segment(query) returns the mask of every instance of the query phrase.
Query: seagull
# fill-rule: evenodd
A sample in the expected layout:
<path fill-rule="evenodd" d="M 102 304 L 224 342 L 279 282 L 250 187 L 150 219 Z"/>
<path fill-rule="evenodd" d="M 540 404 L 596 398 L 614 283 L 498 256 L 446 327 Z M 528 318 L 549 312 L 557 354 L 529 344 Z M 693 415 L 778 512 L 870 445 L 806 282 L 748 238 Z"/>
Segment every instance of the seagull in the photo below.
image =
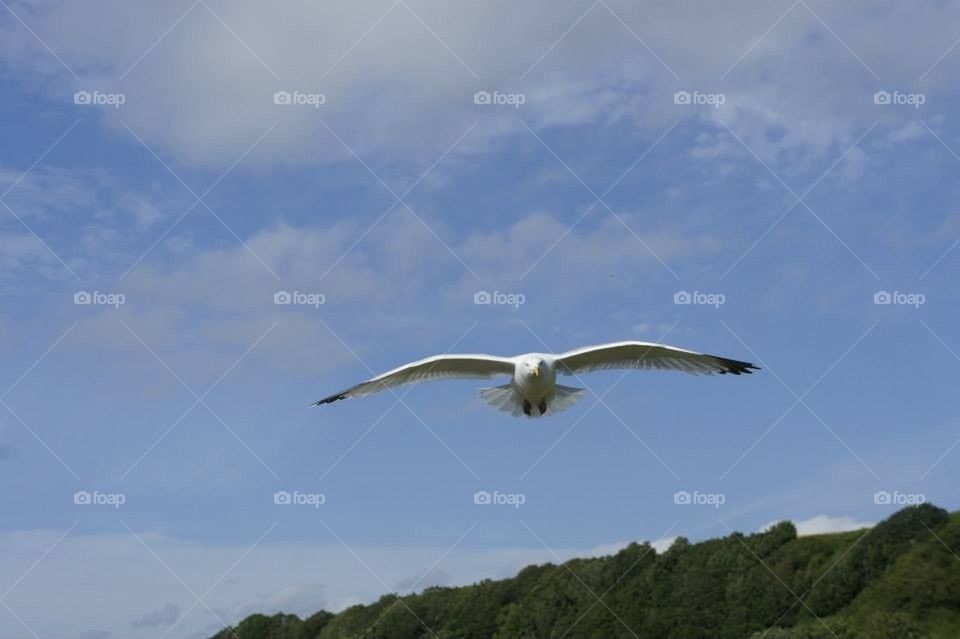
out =
<path fill-rule="evenodd" d="M 586 390 L 556 384 L 557 374 L 574 376 L 591 371 L 609 369 L 642 369 L 675 370 L 692 374 L 749 374 L 760 368 L 751 363 L 701 353 L 661 344 L 637 341 L 622 341 L 576 349 L 560 354 L 530 353 L 513 357 L 504 357 L 482 354 L 445 354 L 433 356 L 406 364 L 311 404 L 316 406 L 368 395 L 406 384 L 453 378 L 465 379 L 492 378 L 502 374 L 512 377 L 508 384 L 480 389 L 480 397 L 493 407 L 516 416 L 538 417 L 559 412 L 573 405 Z"/>

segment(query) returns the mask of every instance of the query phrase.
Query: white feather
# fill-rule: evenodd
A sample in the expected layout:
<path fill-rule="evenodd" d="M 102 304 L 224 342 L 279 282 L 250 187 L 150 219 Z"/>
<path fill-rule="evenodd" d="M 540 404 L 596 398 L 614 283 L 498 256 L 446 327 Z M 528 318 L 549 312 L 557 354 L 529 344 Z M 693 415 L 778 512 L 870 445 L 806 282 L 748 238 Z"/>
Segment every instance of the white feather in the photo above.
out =
<path fill-rule="evenodd" d="M 578 349 L 558 355 L 534 353 L 510 358 L 476 354 L 434 356 L 403 365 L 314 403 L 318 405 L 371 394 L 405 384 L 452 378 L 489 378 L 501 375 L 511 375 L 510 383 L 480 390 L 482 399 L 499 410 L 518 416 L 524 414 L 533 417 L 560 412 L 572 406 L 582 395 L 585 390 L 556 384 L 556 374 L 576 375 L 594 370 L 611 369 L 672 369 L 694 374 L 748 374 L 757 369 L 753 364 L 655 343 L 630 341 L 612 343 Z"/>

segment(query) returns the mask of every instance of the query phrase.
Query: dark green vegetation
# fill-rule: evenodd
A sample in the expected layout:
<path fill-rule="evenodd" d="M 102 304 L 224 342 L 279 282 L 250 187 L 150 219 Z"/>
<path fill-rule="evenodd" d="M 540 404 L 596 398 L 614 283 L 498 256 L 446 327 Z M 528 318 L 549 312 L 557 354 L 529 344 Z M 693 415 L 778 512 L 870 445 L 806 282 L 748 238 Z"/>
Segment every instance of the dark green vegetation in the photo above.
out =
<path fill-rule="evenodd" d="M 960 515 L 926 504 L 899 511 L 872 529 L 798 538 L 793 524 L 784 522 L 761 534 L 737 534 L 692 545 L 682 538 L 661 555 L 646 544 L 632 544 L 613 556 L 526 567 L 514 578 L 454 588 L 436 587 L 401 598 L 390 594 L 370 605 L 354 606 L 336 615 L 322 611 L 303 621 L 293 615 L 254 615 L 216 635 L 214 639 L 331 639 L 338 638 L 535 639 L 603 639 L 632 637 L 790 639 L 960 638 L 960 560 L 950 549 L 960 550 Z"/>

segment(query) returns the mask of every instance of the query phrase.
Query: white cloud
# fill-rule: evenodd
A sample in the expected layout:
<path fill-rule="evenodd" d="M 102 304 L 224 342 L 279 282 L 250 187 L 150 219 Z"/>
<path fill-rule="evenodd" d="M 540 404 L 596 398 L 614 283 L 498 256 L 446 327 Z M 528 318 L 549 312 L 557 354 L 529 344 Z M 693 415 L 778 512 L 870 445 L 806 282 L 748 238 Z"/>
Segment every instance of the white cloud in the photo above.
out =
<path fill-rule="evenodd" d="M 4 232 L 0 239 L 0 266 L 2 266 L 3 279 L 11 278 L 20 271 L 28 268 L 38 270 L 46 276 L 59 278 L 63 276 L 56 258 L 44 247 L 42 242 L 29 232 Z"/>
<path fill-rule="evenodd" d="M 161 608 L 147 613 L 130 622 L 133 628 L 142 628 L 167 627 L 174 623 L 181 615 L 180 607 L 175 603 L 169 602 Z"/>
<path fill-rule="evenodd" d="M 894 130 L 890 135 L 890 139 L 894 142 L 912 141 L 930 135 L 921 123 L 915 120 L 911 120 L 898 129 Z"/>
<path fill-rule="evenodd" d="M 283 587 L 279 590 L 266 596 L 260 601 L 250 603 L 237 609 L 234 613 L 239 618 L 253 613 L 266 614 L 273 614 L 281 612 L 289 614 L 295 614 L 304 618 L 322 609 L 337 613 L 344 608 L 341 600 L 328 600 L 329 587 L 325 584 L 313 582 L 308 582 Z"/>
<path fill-rule="evenodd" d="M 21 217 L 28 219 L 72 218 L 76 211 L 93 207 L 97 204 L 99 191 L 107 186 L 108 178 L 105 173 L 96 171 L 79 171 L 47 166 L 39 166 L 24 175 L 25 166 L 21 170 L 0 168 L 0 192 L 10 191 L 3 199 Z"/>
<path fill-rule="evenodd" d="M 229 164 L 275 121 L 280 123 L 247 159 L 251 164 L 315 163 L 351 157 L 326 130 L 325 122 L 364 157 L 388 153 L 403 163 L 429 164 L 475 120 L 480 122 L 458 151 L 468 153 L 483 150 L 507 135 L 527 135 L 514 116 L 541 127 L 628 122 L 637 131 L 658 135 L 675 119 L 724 120 L 771 162 L 802 150 L 819 154 L 841 141 L 850 141 L 875 119 L 895 121 L 903 114 L 877 108 L 869 97 L 881 86 L 908 88 L 951 45 L 960 8 L 947 2 L 922 12 L 894 2 L 868 11 L 856 4 L 811 2 L 794 6 L 776 27 L 766 32 L 787 7 L 758 1 L 731 6 L 684 2 L 652 7 L 612 1 L 597 6 L 558 41 L 589 5 L 585 3 L 454 3 L 430 0 L 406 3 L 307 3 L 212 2 L 195 5 L 158 43 L 158 37 L 190 7 L 190 3 L 133 4 L 117 0 L 90 6 L 57 0 L 19 10 L 38 35 L 82 77 L 76 82 L 20 24 L 9 20 L 0 40 L 9 63 L 34 75 L 44 91 L 67 104 L 76 88 L 122 91 L 128 99 L 120 109 L 101 109 L 102 116 L 117 135 L 126 137 L 121 118 L 147 139 L 192 164 Z M 678 89 L 721 90 L 729 97 L 722 109 L 677 108 L 670 96 Z M 523 92 L 528 99 L 516 114 L 472 104 L 472 94 L 479 89 Z M 947 92 L 959 59 L 948 55 L 923 79 L 931 111 L 935 95 Z M 272 94 L 281 89 L 323 93 L 327 99 L 320 108 L 273 105 Z"/>
<path fill-rule="evenodd" d="M 588 557 L 601 557 L 615 554 L 629 545 L 630 541 L 618 541 L 596 546 L 590 549 L 581 556 Z"/>
<path fill-rule="evenodd" d="M 81 278 L 90 275 L 87 265 L 95 264 L 95 273 L 104 273 L 118 256 L 124 255 L 147 234 L 155 234 L 154 226 L 173 211 L 185 208 L 183 192 L 175 189 L 172 196 L 156 184 L 143 185 L 128 183 L 106 169 L 69 169 L 43 163 L 26 172 L 0 167 L 0 192 L 10 191 L 2 198 L 13 214 L 0 205 L 0 265 L 4 266 L 4 275 L 12 276 L 35 271 L 48 278 L 61 279 L 72 275 L 59 263 L 62 258 Z"/>
<path fill-rule="evenodd" d="M 504 231 L 477 231 L 457 237 L 440 219 L 424 218 L 452 251 L 482 278 L 478 282 L 416 218 L 398 209 L 350 249 L 365 225 L 352 221 L 326 226 L 294 226 L 281 223 L 252 234 L 246 244 L 199 249 L 185 256 L 164 254 L 162 249 L 134 269 L 118 287 L 128 302 L 118 310 L 111 308 L 83 319 L 78 330 L 93 349 L 108 345 L 134 351 L 142 348 L 119 322 L 121 318 L 176 369 L 218 375 L 274 322 L 280 323 L 252 355 L 284 369 L 320 374 L 356 360 L 317 318 L 338 325 L 338 318 L 350 317 L 352 330 L 364 328 L 404 335 L 406 339 L 431 339 L 440 317 L 477 317 L 472 294 L 481 289 L 523 292 L 529 301 L 524 312 L 537 314 L 537 291 L 549 287 L 550 295 L 539 300 L 543 312 L 554 314 L 558 304 L 581 305 L 585 295 L 600 295 L 628 284 L 608 275 L 616 270 L 626 281 L 667 272 L 643 244 L 611 216 L 583 223 L 568 233 L 569 223 L 545 213 L 526 214 Z M 656 213 L 621 214 L 625 222 L 643 234 L 644 242 L 673 267 L 708 258 L 720 250 L 720 241 L 707 233 L 663 231 L 654 221 Z M 280 290 L 323 294 L 325 303 L 318 308 L 274 305 L 274 294 Z M 189 342 L 186 362 L 168 351 Z M 517 277 L 542 257 L 526 279 Z M 361 345 L 352 345 L 364 360 L 369 356 Z M 336 262 L 336 266 L 323 280 L 318 277 Z M 389 316 L 377 311 L 390 306 Z M 277 280 L 260 260 L 279 276 Z"/>
<path fill-rule="evenodd" d="M 675 535 L 674 537 L 669 537 L 657 540 L 651 543 L 652 547 L 659 553 L 666 552 L 673 544 L 677 538 Z"/>
<path fill-rule="evenodd" d="M 843 532 L 871 527 L 876 523 L 860 521 L 850 516 L 830 516 L 821 514 L 810 518 L 794 522 L 798 536 L 807 536 L 828 533 Z M 774 521 L 760 528 L 760 531 L 766 531 L 779 521 Z"/>
<path fill-rule="evenodd" d="M 395 585 L 395 590 L 401 593 L 405 593 L 409 591 L 418 592 L 426 588 L 436 586 L 445 586 L 451 584 L 451 576 L 447 571 L 437 568 L 433 568 L 425 574 L 419 574 L 402 579 Z"/>
<path fill-rule="evenodd" d="M 583 557 L 602 557 L 616 554 L 634 542 L 628 541 L 617 541 L 611 543 L 603 544 L 594 547 L 576 556 Z M 647 542 L 658 553 L 666 552 L 678 538 L 677 536 L 671 536 Z"/>

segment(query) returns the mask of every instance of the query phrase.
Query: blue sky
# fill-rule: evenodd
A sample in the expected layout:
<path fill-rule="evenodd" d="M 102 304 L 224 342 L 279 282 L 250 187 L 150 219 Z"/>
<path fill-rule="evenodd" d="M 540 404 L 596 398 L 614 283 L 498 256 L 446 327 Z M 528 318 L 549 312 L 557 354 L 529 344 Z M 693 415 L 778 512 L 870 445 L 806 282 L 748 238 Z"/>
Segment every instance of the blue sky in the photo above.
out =
<path fill-rule="evenodd" d="M 0 469 L 7 483 L 0 543 L 0 632 L 6 637 L 203 637 L 251 612 L 336 610 L 390 591 L 509 575 L 527 563 L 610 551 L 631 540 L 702 539 L 792 518 L 809 533 L 877 522 L 898 506 L 874 502 L 877 491 L 957 509 L 958 409 L 954 385 L 960 342 L 955 320 L 960 132 L 950 116 L 956 109 L 958 3 L 843 5 L 810 1 L 705 6 L 701 3 L 442 3 L 438 2 L 314 3 L 21 3 L 0 6 L 0 203 L 0 346 Z M 510 355 L 626 339 L 658 341 L 760 363 L 762 373 L 740 378 L 608 372 L 583 377 L 592 392 L 566 413 L 538 421 L 516 420 L 481 404 L 473 382 L 445 382 L 315 409 L 307 403 L 409 360 L 448 350 Z M 277 491 L 324 496 L 322 506 L 273 503 Z M 476 505 L 477 490 L 522 497 L 523 505 Z M 480 290 L 513 295 L 522 304 L 473 304 Z M 323 304 L 274 304 L 280 290 Z M 682 491 L 723 505 L 674 503 Z M 719 304 L 676 304 L 682 291 Z M 106 504 L 73 503 L 84 490 Z M 91 305 L 74 303 L 80 292 L 99 294 Z"/>

